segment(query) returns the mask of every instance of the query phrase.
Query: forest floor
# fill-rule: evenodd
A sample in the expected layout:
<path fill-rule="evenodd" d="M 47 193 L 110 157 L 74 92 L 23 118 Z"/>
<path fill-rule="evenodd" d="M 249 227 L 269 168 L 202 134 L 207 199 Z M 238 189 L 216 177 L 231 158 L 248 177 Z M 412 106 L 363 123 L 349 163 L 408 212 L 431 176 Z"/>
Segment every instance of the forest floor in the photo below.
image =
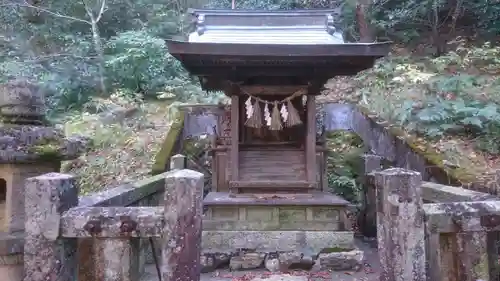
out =
<path fill-rule="evenodd" d="M 67 134 L 80 134 L 91 138 L 93 143 L 88 153 L 73 161 L 67 161 L 63 166 L 64 171 L 78 176 L 83 193 L 98 191 L 142 179 L 150 174 L 156 155 L 160 149 L 170 125 L 171 113 L 169 107 L 170 103 L 161 101 L 149 102 L 142 102 L 120 99 L 100 101 L 111 109 L 105 113 L 92 113 L 76 114 L 66 122 L 65 129 Z"/>

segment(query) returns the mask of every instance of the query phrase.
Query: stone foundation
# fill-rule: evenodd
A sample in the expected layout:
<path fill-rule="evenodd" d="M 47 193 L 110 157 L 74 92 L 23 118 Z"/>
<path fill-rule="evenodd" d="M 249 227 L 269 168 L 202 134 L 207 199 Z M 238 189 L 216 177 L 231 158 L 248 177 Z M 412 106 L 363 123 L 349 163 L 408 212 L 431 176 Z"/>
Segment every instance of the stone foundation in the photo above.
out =
<path fill-rule="evenodd" d="M 364 252 L 354 249 L 350 251 L 339 252 L 320 254 L 316 256 L 309 256 L 302 252 L 295 251 L 293 252 L 268 252 L 270 253 L 241 251 L 229 255 L 218 253 L 205 253 L 201 255 L 200 262 L 202 266 L 202 273 L 211 272 L 220 269 L 228 268 L 233 271 L 260 269 L 264 268 L 271 272 L 287 272 L 293 270 L 302 270 L 314 272 L 323 271 L 358 271 L 363 267 L 364 261 Z"/>
<path fill-rule="evenodd" d="M 330 231 L 204 231 L 202 237 L 203 250 L 201 260 L 203 271 L 208 272 L 218 269 L 228 267 L 232 270 L 245 270 L 265 268 L 272 272 L 285 272 L 292 269 L 311 270 L 359 270 L 362 266 L 364 257 L 363 252 L 355 249 L 353 232 L 343 231 L 338 232 Z"/>
<path fill-rule="evenodd" d="M 265 231 L 282 230 L 287 231 L 291 230 L 314 231 L 336 231 L 344 229 L 344 224 L 340 219 L 343 209 L 332 207 L 280 206 L 218 206 L 216 207 L 210 207 L 204 221 L 204 230 L 216 230 L 220 231 L 239 230 L 247 231 L 258 230 Z"/>
<path fill-rule="evenodd" d="M 245 270 L 261 268 L 266 268 L 272 272 L 286 271 L 290 269 L 310 270 L 314 267 L 323 270 L 337 269 L 342 270 L 357 269 L 361 267 L 363 257 L 362 252 L 354 251 L 354 235 L 347 218 L 347 211 L 349 202 L 333 194 L 319 191 L 312 193 L 278 194 L 231 194 L 223 192 L 210 192 L 203 202 L 208 209 L 203 220 L 202 249 L 201 263 L 205 272 L 228 266 L 232 270 Z"/>
<path fill-rule="evenodd" d="M 351 231 L 203 231 L 202 238 L 202 244 L 203 252 L 222 253 L 232 253 L 237 249 L 253 249 L 260 252 L 286 252 L 306 249 L 313 254 L 318 254 L 324 249 L 331 248 L 354 249 L 354 233 Z"/>
<path fill-rule="evenodd" d="M 324 192 L 297 194 L 286 194 L 281 196 L 243 194 L 233 195 L 222 192 L 210 192 L 204 200 L 204 204 L 208 209 L 204 217 L 203 228 L 206 231 L 307 231 L 340 231 L 344 230 L 351 231 L 349 221 L 346 217 L 346 210 L 349 203 L 340 197 Z"/>

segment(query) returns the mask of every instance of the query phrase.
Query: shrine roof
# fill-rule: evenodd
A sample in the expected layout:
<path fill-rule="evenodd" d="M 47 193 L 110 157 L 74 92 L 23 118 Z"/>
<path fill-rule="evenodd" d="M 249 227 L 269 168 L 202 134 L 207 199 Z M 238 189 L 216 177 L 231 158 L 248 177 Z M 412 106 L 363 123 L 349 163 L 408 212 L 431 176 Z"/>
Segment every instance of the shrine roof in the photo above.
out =
<path fill-rule="evenodd" d="M 337 10 L 306 10 L 284 11 L 256 11 L 234 10 L 192 10 L 191 13 L 195 19 L 195 26 L 196 30 L 189 35 L 188 42 L 213 43 L 248 44 L 285 44 L 304 45 L 327 44 L 344 44 L 344 39 L 342 33 L 336 25 L 339 17 Z"/>
<path fill-rule="evenodd" d="M 355 43 L 345 42 L 339 23 L 340 15 L 337 9 L 327 10 L 293 10 L 273 11 L 227 10 L 189 10 L 193 17 L 194 31 L 185 37 L 166 40 L 170 54 L 177 58 L 190 73 L 199 77 L 203 88 L 207 90 L 218 90 L 222 88 L 221 81 L 225 80 L 238 82 L 245 81 L 252 77 L 289 77 L 302 82 L 316 81 L 321 84 L 333 76 L 342 75 L 354 75 L 361 71 L 372 67 L 375 60 L 388 54 L 391 42 Z"/>

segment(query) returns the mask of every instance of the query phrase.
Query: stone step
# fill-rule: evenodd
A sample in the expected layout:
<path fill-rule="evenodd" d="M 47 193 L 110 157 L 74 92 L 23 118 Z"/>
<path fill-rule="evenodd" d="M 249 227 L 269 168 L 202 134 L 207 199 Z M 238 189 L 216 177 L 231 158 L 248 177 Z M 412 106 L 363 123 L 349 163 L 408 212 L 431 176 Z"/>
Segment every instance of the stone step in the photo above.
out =
<path fill-rule="evenodd" d="M 348 202 L 337 196 L 327 193 L 319 192 L 315 193 L 277 194 L 234 194 L 218 192 L 210 192 L 204 200 L 204 204 L 207 209 L 203 223 L 203 230 L 208 231 L 331 231 L 352 230 L 351 221 L 347 219 Z"/>
<path fill-rule="evenodd" d="M 354 249 L 354 232 L 350 231 L 208 231 L 204 230 L 202 234 L 202 252 L 225 253 L 229 254 L 238 249 L 250 249 L 263 252 L 275 252 L 277 251 L 284 252 L 308 249 L 312 255 L 318 255 L 323 249 L 328 248 Z"/>
<path fill-rule="evenodd" d="M 234 194 L 227 192 L 209 192 L 204 200 L 204 206 L 239 206 L 243 205 L 250 206 L 266 206 L 273 205 L 286 206 L 290 205 L 295 206 L 334 206 L 341 207 L 350 205 L 350 202 L 336 195 L 326 192 L 319 192 L 310 193 L 264 194 Z"/>

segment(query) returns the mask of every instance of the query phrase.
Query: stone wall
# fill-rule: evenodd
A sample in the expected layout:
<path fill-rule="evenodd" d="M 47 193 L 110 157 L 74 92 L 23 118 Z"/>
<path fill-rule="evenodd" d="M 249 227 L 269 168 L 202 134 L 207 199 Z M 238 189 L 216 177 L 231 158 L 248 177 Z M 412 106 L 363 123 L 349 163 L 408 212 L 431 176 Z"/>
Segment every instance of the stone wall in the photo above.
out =
<path fill-rule="evenodd" d="M 479 180 L 476 175 L 470 173 L 466 168 L 456 167 L 451 167 L 446 164 L 446 160 L 438 151 L 426 144 L 422 143 L 413 136 L 409 135 L 399 128 L 380 118 L 375 114 L 371 113 L 367 109 L 357 105 L 328 103 L 321 105 L 323 113 L 317 116 L 323 120 L 317 122 L 323 124 L 325 131 L 344 130 L 353 131 L 361 137 L 366 145 L 371 149 L 371 153 L 380 156 L 389 162 L 389 166 L 404 168 L 419 172 L 423 180 L 451 186 L 461 186 L 465 188 L 477 191 L 489 193 L 495 195 L 499 192 L 497 188 L 498 185 L 496 181 L 491 181 Z"/>
<path fill-rule="evenodd" d="M 380 156 L 391 163 L 392 166 L 414 170 L 419 172 L 425 181 L 434 181 L 443 184 L 457 184 L 456 180 L 448 180 L 449 176 L 442 176 L 447 172 L 436 169 L 429 159 L 414 149 L 405 137 L 398 134 L 388 126 L 387 122 L 376 119 L 376 115 L 370 115 L 354 105 L 346 104 L 323 104 L 324 115 L 324 119 L 323 123 L 326 131 L 345 130 L 352 131 L 360 136 L 373 154 Z"/>

